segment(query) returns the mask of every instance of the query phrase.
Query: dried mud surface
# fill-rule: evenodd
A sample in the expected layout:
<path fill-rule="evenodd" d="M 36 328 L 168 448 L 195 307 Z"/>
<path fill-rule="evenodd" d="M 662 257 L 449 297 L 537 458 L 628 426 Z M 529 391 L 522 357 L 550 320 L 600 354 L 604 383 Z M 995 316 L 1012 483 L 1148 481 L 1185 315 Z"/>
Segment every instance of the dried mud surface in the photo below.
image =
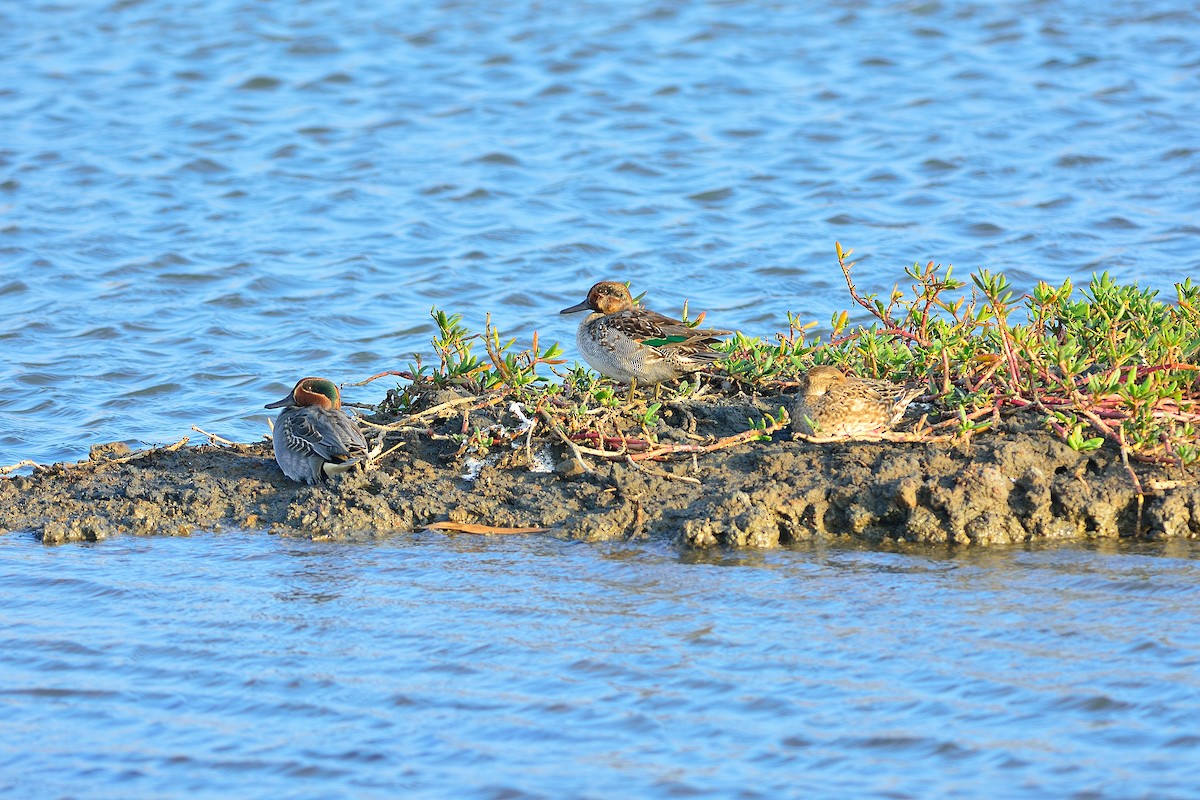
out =
<path fill-rule="evenodd" d="M 437 521 L 551 528 L 550 535 L 595 541 L 653 536 L 691 547 L 774 547 L 796 542 L 848 538 L 877 544 L 890 540 L 934 543 L 987 544 L 1129 536 L 1149 538 L 1200 538 L 1200 483 L 1195 475 L 1137 465 L 1143 492 L 1140 513 L 1138 491 L 1115 450 L 1078 454 L 1028 418 L 1015 417 L 964 444 L 872 442 L 810 443 L 779 431 L 771 441 L 741 444 L 697 457 L 634 465 L 588 459 L 592 472 L 582 471 L 564 445 L 533 442 L 552 471 L 531 471 L 522 436 L 514 447 L 498 447 L 474 480 L 466 480 L 456 443 L 413 432 L 378 470 L 345 474 L 315 488 L 286 480 L 273 461 L 269 443 L 130 452 L 122 445 L 96 447 L 88 461 L 37 468 L 33 474 L 0 479 L 0 532 L 33 531 L 47 543 L 102 539 L 118 533 L 169 535 L 233 527 L 306 537 L 365 538 L 417 530 Z M 779 407 L 765 400 L 741 396 L 672 404 L 654 429 L 660 440 L 683 442 L 730 435 L 747 429 L 747 420 Z M 430 423 L 445 429 L 458 424 L 456 411 Z M 512 412 L 492 409 L 492 421 L 509 425 Z M 663 472 L 699 479 L 699 485 L 662 476 Z"/>

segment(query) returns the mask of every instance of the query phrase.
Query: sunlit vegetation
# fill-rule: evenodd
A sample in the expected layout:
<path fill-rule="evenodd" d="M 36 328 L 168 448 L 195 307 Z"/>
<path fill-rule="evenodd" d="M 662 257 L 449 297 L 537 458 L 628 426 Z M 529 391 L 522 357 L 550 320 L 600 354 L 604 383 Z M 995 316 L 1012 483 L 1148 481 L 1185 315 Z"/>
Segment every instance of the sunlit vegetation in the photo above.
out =
<path fill-rule="evenodd" d="M 405 379 L 376 409 L 398 420 L 375 426 L 382 432 L 421 429 L 427 419 L 452 407 L 463 414 L 457 432 L 436 434 L 458 441 L 460 452 L 485 452 L 491 447 L 536 439 L 565 443 L 582 462 L 588 457 L 630 461 L 663 460 L 678 453 L 701 453 L 747 441 L 767 441 L 788 423 L 784 407 L 797 376 L 813 364 L 831 364 L 858 376 L 921 385 L 927 414 L 912 428 L 912 440 L 978 435 L 1010 413 L 1037 414 L 1048 430 L 1081 453 L 1112 445 L 1124 459 L 1187 467 L 1200 459 L 1197 354 L 1200 344 L 1200 288 L 1189 280 L 1176 284 L 1174 298 L 1161 298 L 1156 290 L 1116 284 L 1107 273 L 1095 275 L 1086 287 L 1039 283 L 1027 294 L 1018 294 L 1004 275 L 981 270 L 960 281 L 951 266 L 913 264 L 889 294 L 863 293 L 854 281 L 849 251 L 837 246 L 836 253 L 858 321 L 852 324 L 850 309 L 835 314 L 825 328 L 788 313 L 785 330 L 766 340 L 736 332 L 722 345 L 726 355 L 712 373 L 695 374 L 654 399 L 629 399 L 624 389 L 581 366 L 568 366 L 558 343 L 543 348 L 535 332 L 526 348 L 501 335 L 489 316 L 481 334 L 464 327 L 460 315 L 431 310 L 437 329 L 431 358 L 415 357 L 406 370 L 384 373 Z M 779 401 L 780 413 L 750 418 L 743 434 L 718 440 L 697 436 L 692 444 L 660 443 L 654 429 L 672 405 L 741 393 Z M 515 424 L 472 428 L 469 411 L 500 405 Z"/>

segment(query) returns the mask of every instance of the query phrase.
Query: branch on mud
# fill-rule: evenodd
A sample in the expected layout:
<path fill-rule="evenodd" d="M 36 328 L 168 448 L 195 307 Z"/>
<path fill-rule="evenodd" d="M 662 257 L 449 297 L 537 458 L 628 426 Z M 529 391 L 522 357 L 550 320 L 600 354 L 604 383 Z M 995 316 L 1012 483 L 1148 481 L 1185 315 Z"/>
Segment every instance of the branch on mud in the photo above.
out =
<path fill-rule="evenodd" d="M 195 431 L 207 437 L 209 441 L 209 444 L 216 444 L 218 443 L 229 446 L 236 446 L 238 443 L 232 441 L 215 434 L 206 431 L 195 425 L 191 425 L 191 430 Z"/>
<path fill-rule="evenodd" d="M 639 463 L 633 459 L 631 455 L 626 455 L 624 462 L 630 466 L 640 471 L 666 479 L 691 483 L 697 485 L 701 485 L 701 481 L 697 478 L 690 476 L 677 475 L 663 470 L 655 469 L 647 465 Z"/>
<path fill-rule="evenodd" d="M 19 469 L 26 467 L 32 467 L 36 469 L 44 468 L 44 465 L 34 461 L 26 459 L 11 465 L 0 467 L 0 475 L 6 475 Z"/>
<path fill-rule="evenodd" d="M 570 451 L 574 459 L 580 464 L 584 471 L 589 473 L 594 472 L 592 468 L 583 457 L 582 449 L 574 442 L 570 438 L 545 410 L 539 409 L 538 414 L 556 435 Z"/>

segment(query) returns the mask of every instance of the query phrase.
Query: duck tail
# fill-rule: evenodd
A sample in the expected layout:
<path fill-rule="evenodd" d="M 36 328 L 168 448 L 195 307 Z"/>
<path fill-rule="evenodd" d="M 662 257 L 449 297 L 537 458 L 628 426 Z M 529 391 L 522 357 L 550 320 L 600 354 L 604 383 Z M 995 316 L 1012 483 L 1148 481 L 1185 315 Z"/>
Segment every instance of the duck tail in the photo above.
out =
<path fill-rule="evenodd" d="M 327 476 L 331 476 L 345 472 L 350 470 L 362 462 L 362 458 L 353 458 L 335 462 L 330 461 L 324 462 L 322 466 L 323 473 Z"/>

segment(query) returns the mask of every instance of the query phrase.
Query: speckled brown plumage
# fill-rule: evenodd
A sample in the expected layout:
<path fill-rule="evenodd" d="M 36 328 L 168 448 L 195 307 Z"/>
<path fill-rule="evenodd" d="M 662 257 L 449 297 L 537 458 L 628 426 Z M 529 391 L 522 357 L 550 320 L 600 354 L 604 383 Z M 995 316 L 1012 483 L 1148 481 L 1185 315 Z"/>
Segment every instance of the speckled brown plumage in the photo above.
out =
<path fill-rule="evenodd" d="M 725 330 L 692 328 L 681 321 L 634 305 L 627 286 L 615 281 L 602 281 L 593 286 L 584 301 L 559 312 L 565 314 L 586 310 L 594 312 L 581 321 L 577 333 L 577 345 L 585 361 L 600 373 L 623 383 L 635 381 L 641 385 L 656 385 L 708 367 L 722 356 L 710 347 L 718 338 L 731 332 Z"/>
<path fill-rule="evenodd" d="M 899 421 L 908 405 L 921 390 L 881 381 L 867 380 L 845 376 L 836 367 L 821 365 L 812 368 L 800 378 L 800 390 L 789 412 L 792 420 L 793 430 L 807 434 L 852 437 L 880 433 L 890 428 Z"/>

